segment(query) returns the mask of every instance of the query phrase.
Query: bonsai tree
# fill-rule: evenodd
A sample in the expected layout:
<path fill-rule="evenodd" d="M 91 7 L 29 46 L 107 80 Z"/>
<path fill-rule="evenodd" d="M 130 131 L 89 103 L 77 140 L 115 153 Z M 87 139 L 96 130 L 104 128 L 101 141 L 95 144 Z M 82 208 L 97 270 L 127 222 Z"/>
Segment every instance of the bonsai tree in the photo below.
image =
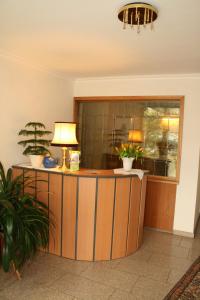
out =
<path fill-rule="evenodd" d="M 23 193 L 23 186 L 32 186 L 33 179 L 29 177 L 23 177 L 23 175 L 13 178 L 12 169 L 10 168 L 6 175 L 1 162 L 0 165 L 0 262 L 5 272 L 9 271 L 12 266 L 19 279 L 20 277 L 20 269 L 26 261 L 32 257 L 39 247 L 46 248 L 49 242 L 49 228 L 52 224 L 49 218 L 47 206 L 28 193 Z"/>
<path fill-rule="evenodd" d="M 52 134 L 51 133 L 51 131 L 49 131 L 45 130 L 45 125 L 41 123 L 37 122 L 30 122 L 25 125 L 25 129 L 20 130 L 19 135 L 21 136 L 32 137 L 30 138 L 19 142 L 17 143 L 25 147 L 25 149 L 23 152 L 24 155 L 44 155 L 51 152 L 46 148 L 50 145 L 50 140 L 42 138 L 46 135 Z"/>

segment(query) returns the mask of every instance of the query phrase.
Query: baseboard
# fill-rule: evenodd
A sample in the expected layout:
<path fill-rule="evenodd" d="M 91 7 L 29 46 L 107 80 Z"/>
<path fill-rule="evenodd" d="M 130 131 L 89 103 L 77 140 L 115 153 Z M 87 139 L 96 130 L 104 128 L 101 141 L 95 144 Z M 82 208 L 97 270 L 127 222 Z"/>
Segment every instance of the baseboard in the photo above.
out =
<path fill-rule="evenodd" d="M 165 233 L 172 234 L 185 237 L 194 238 L 194 233 L 186 232 L 185 231 L 173 230 L 173 232 L 161 229 L 149 227 L 145 227 L 146 229 L 154 231 L 161 232 Z"/>
<path fill-rule="evenodd" d="M 173 234 L 180 236 L 192 238 L 194 238 L 194 233 L 188 232 L 177 230 L 173 230 Z"/>
<path fill-rule="evenodd" d="M 156 228 L 145 226 L 144 228 L 148 230 L 160 232 L 166 233 L 173 234 L 173 232 L 167 230 Z"/>

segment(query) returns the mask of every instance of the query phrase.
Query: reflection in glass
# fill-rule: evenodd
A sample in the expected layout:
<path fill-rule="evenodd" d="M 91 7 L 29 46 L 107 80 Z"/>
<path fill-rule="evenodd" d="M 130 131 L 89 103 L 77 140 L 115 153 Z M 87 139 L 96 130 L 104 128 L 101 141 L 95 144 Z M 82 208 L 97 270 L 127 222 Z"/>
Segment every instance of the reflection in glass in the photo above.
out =
<path fill-rule="evenodd" d="M 149 170 L 152 175 L 176 177 L 176 172 L 178 148 L 180 108 L 180 101 L 170 101 L 118 101 L 80 102 L 78 110 L 78 134 L 82 156 L 81 166 L 87 168 L 111 169 L 121 167 L 121 162 L 116 154 L 114 150 L 115 146 L 119 146 L 121 143 L 130 142 L 132 137 L 132 142 L 139 143 L 144 147 L 145 153 L 145 157 L 135 163 L 135 167 Z"/>

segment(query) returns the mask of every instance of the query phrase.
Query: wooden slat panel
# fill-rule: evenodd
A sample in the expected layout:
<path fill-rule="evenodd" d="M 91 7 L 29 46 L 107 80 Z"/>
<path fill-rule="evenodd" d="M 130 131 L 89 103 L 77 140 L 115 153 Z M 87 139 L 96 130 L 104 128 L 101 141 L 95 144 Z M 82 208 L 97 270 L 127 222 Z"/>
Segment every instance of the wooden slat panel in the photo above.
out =
<path fill-rule="evenodd" d="M 48 189 L 48 173 L 46 172 L 41 172 L 37 171 L 36 178 L 37 178 L 36 187 L 36 196 L 38 200 L 42 202 L 48 206 L 48 196 L 49 198 Z"/>
<path fill-rule="evenodd" d="M 97 214 L 96 217 L 96 232 L 95 255 L 95 260 L 109 260 L 110 258 L 111 245 L 112 233 L 112 223 L 113 211 L 114 197 L 115 179 L 102 178 L 98 178 L 98 183 Z"/>
<path fill-rule="evenodd" d="M 15 178 L 18 176 L 22 175 L 23 173 L 23 169 L 19 168 L 15 168 L 15 167 L 12 169 L 13 171 L 12 175 L 14 179 Z"/>
<path fill-rule="evenodd" d="M 94 229 L 94 224 L 95 206 L 96 178 L 83 178 L 79 177 L 79 184 L 78 207 L 78 225 L 77 248 L 77 259 L 84 260 L 93 260 L 93 251 Z"/>
<path fill-rule="evenodd" d="M 172 183 L 168 182 L 164 183 L 165 182 L 152 182 L 148 180 L 147 185 L 147 190 L 145 212 L 145 226 L 171 231 L 173 230 L 174 212 L 175 207 L 176 191 L 176 185 Z"/>
<path fill-rule="evenodd" d="M 139 228 L 138 235 L 138 247 L 140 247 L 142 243 L 143 236 L 144 220 L 145 208 L 146 192 L 147 180 L 147 176 L 144 176 L 143 180 L 142 181 L 140 201 L 140 211 L 139 215 L 138 230 Z"/>
<path fill-rule="evenodd" d="M 25 183 L 24 189 L 24 193 L 28 193 L 34 196 L 35 196 L 36 192 L 36 171 L 32 170 L 25 170 L 24 175 L 24 180 L 27 180 Z M 26 177 L 29 177 L 28 181 L 26 178 Z M 28 186 L 26 186 L 27 184 L 28 182 Z"/>
<path fill-rule="evenodd" d="M 127 247 L 127 251 L 126 255 L 130 255 L 132 253 L 137 249 L 138 245 L 138 241 L 139 235 L 138 237 L 139 229 L 138 231 L 140 213 L 141 193 L 141 182 L 139 178 L 135 177 L 132 178 L 131 187 L 130 207 L 129 214 L 129 219 L 128 232 Z"/>
<path fill-rule="evenodd" d="M 112 252 L 112 257 L 113 259 L 125 256 L 126 254 L 127 229 L 128 223 L 129 200 L 130 192 L 130 178 L 120 178 L 116 179 L 116 189 L 115 202 L 114 223 L 113 243 Z"/>
<path fill-rule="evenodd" d="M 47 172 L 43 172 L 37 171 L 36 174 L 36 180 L 37 178 L 36 185 L 36 196 L 37 200 L 41 201 L 43 203 L 48 206 L 48 199 L 49 195 L 48 190 L 48 174 Z M 40 251 L 48 251 L 48 246 L 47 249 L 40 248 Z"/>
<path fill-rule="evenodd" d="M 62 240 L 62 256 L 72 259 L 75 259 L 75 241 L 76 219 L 76 207 L 77 185 L 77 177 L 64 176 L 63 189 L 63 213 Z"/>
<path fill-rule="evenodd" d="M 58 174 L 50 174 L 49 177 L 49 208 L 50 212 L 52 212 L 54 218 L 53 218 L 55 226 L 54 233 L 53 237 L 51 233 L 50 232 L 49 252 L 53 254 L 60 255 L 61 255 L 61 217 L 62 187 L 62 175 Z"/>

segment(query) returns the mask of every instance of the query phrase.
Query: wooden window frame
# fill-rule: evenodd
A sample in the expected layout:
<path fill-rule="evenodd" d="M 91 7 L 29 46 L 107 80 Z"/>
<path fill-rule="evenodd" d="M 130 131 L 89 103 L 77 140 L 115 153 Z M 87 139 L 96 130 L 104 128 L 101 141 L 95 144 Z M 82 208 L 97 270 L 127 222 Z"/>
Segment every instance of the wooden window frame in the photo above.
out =
<path fill-rule="evenodd" d="M 73 118 L 75 122 L 78 122 L 78 109 L 79 103 L 84 102 L 93 102 L 114 101 L 173 101 L 179 101 L 180 103 L 180 111 L 179 128 L 178 149 L 177 168 L 176 173 L 176 177 L 170 177 L 153 175 L 149 175 L 148 178 L 149 181 L 154 181 L 165 182 L 167 181 L 173 183 L 178 184 L 180 179 L 181 154 L 182 150 L 182 139 L 183 129 L 184 107 L 184 96 L 182 95 L 173 95 L 168 96 L 164 95 L 166 96 L 100 96 L 78 97 L 74 97 L 73 110 Z"/>

